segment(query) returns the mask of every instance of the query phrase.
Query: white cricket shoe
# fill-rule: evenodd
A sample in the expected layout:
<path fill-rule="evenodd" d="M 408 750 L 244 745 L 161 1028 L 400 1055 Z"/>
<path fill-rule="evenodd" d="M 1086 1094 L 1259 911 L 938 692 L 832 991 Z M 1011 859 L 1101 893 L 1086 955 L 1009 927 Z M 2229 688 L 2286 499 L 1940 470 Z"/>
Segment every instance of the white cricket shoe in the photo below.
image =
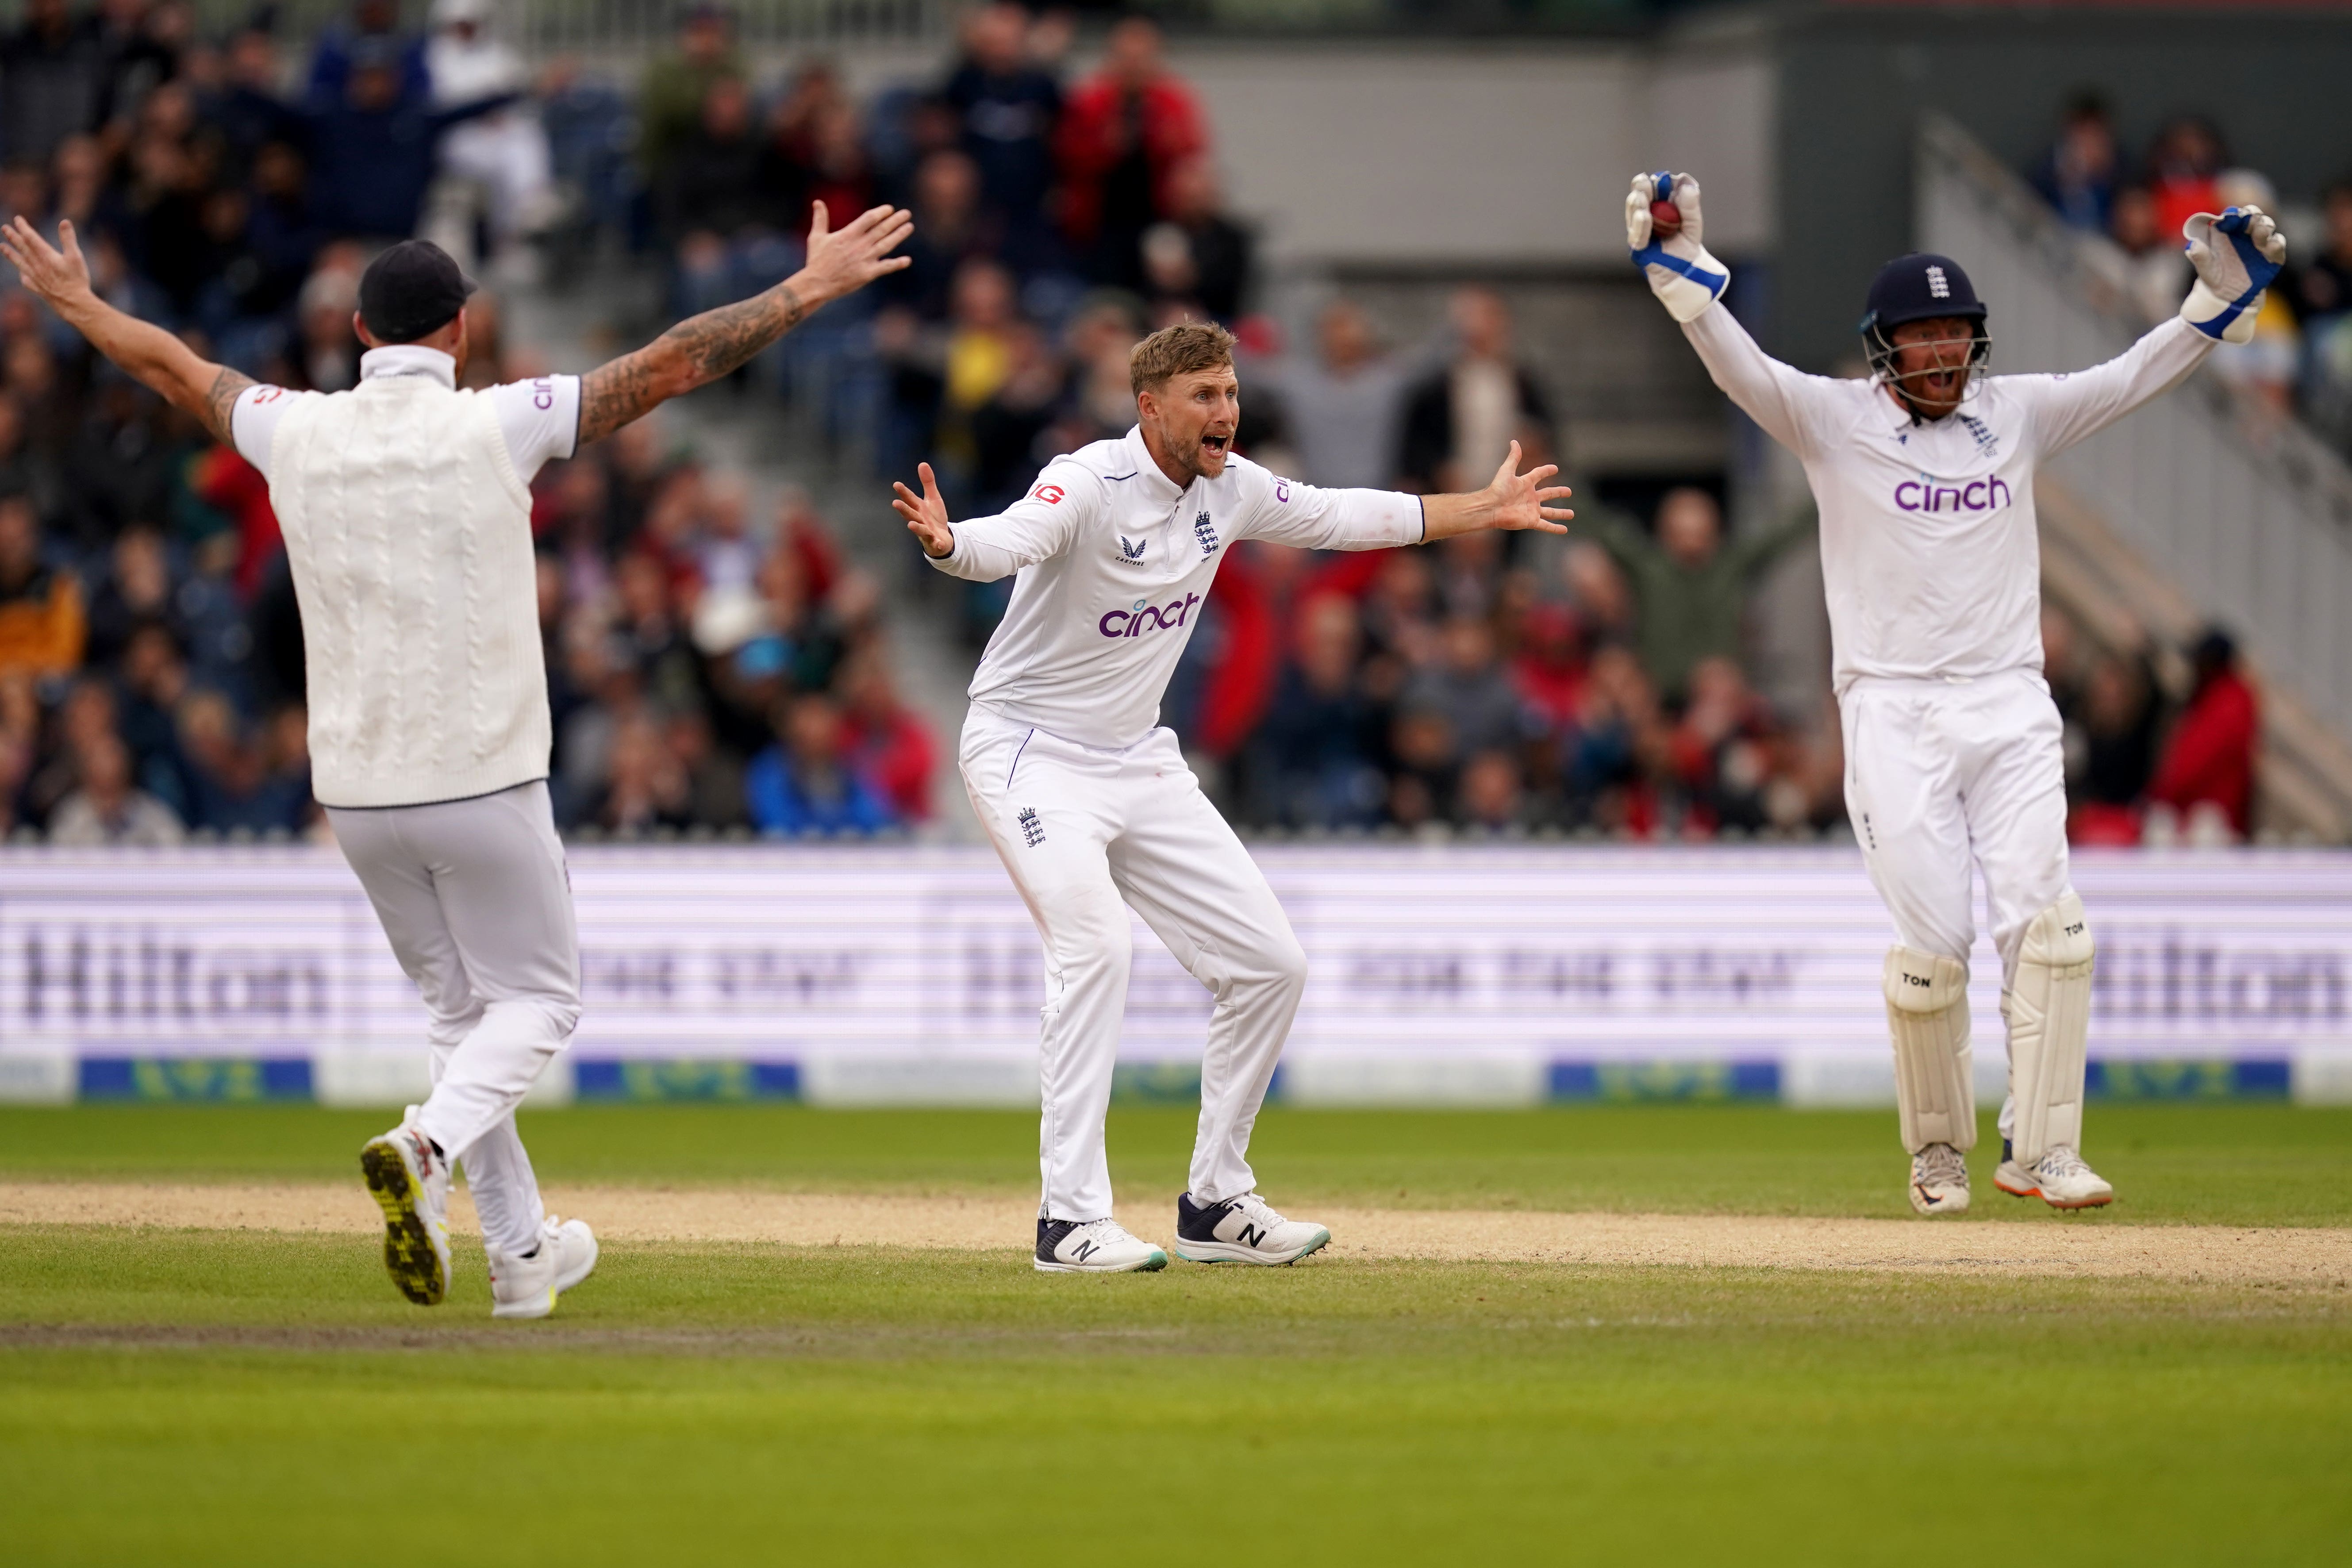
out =
<path fill-rule="evenodd" d="M 1087 1222 L 1039 1219 L 1034 1268 L 1046 1272 L 1125 1272 L 1162 1270 L 1167 1265 L 1167 1254 L 1160 1247 L 1133 1237 L 1113 1219 L 1107 1217 Z"/>
<path fill-rule="evenodd" d="M 384 1264 L 395 1286 L 410 1301 L 422 1305 L 437 1305 L 446 1295 L 452 1268 L 446 1214 L 450 1182 L 450 1162 L 414 1123 L 417 1107 L 408 1107 L 401 1125 L 366 1142 L 360 1156 L 363 1178 L 385 1217 Z"/>
<path fill-rule="evenodd" d="M 1329 1230 L 1317 1224 L 1286 1219 L 1255 1193 L 1205 1205 L 1198 1205 L 1188 1192 L 1179 1197 L 1176 1254 L 1189 1262 L 1202 1263 L 1232 1261 L 1266 1265 L 1288 1265 L 1328 1245 Z"/>
<path fill-rule="evenodd" d="M 1995 1182 L 2001 1191 L 2018 1197 L 2038 1196 L 2053 1208 L 2068 1210 L 2102 1206 L 2113 1201 L 2113 1185 L 2092 1171 L 2071 1145 L 2053 1146 L 2030 1166 L 2014 1160 L 2009 1142 L 2004 1141 L 2004 1158 L 1996 1173 Z"/>
<path fill-rule="evenodd" d="M 1964 1155 L 1950 1143 L 1935 1142 L 1912 1157 L 1909 1203 L 1916 1213 L 1926 1215 L 1966 1213 L 1970 1202 L 1969 1178 Z"/>
<path fill-rule="evenodd" d="M 506 1254 L 486 1245 L 493 1297 L 494 1319 L 538 1319 L 551 1313 L 557 1297 L 587 1278 L 597 1261 L 599 1247 L 588 1225 L 578 1219 L 561 1221 L 551 1214 L 545 1218 L 538 1245 L 529 1257 Z"/>

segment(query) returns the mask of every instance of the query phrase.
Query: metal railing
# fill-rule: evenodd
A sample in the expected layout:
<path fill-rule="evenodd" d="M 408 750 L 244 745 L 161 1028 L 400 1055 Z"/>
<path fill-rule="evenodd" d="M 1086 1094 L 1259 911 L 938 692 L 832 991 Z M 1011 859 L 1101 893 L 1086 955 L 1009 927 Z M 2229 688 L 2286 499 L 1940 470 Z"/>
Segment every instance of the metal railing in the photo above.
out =
<path fill-rule="evenodd" d="M 2304 426 L 2264 413 L 2208 369 L 2055 460 L 2051 470 L 2208 616 L 2232 628 L 2273 684 L 2284 686 L 2341 739 L 2352 731 L 2352 468 Z M 2013 372 L 2076 371 L 2116 356 L 2148 328 L 2086 259 L 2083 237 L 2063 227 L 2032 189 L 1956 125 L 1939 118 L 1924 122 L 1917 142 L 1917 236 L 1921 247 L 1963 258 L 1993 323 L 1997 369 Z"/>
<path fill-rule="evenodd" d="M 946 38 L 957 6 L 952 0 L 726 0 L 740 42 L 755 50 L 921 45 Z M 576 51 L 595 54 L 652 52 L 669 46 L 688 0 L 499 0 L 496 25 L 499 34 L 534 57 Z M 278 36 L 303 46 L 326 26 L 348 21 L 352 0 L 278 0 Z M 199 0 L 195 8 L 203 29 L 218 36 L 243 25 L 254 14 L 250 0 Z M 407 0 L 403 21 L 411 27 L 424 26 L 425 0 Z"/>

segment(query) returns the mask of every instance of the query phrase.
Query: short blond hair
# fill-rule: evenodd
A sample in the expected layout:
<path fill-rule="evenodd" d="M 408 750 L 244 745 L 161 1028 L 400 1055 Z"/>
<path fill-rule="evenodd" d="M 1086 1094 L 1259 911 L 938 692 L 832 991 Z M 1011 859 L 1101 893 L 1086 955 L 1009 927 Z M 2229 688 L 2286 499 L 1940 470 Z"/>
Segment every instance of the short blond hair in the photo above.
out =
<path fill-rule="evenodd" d="M 1231 366 L 1236 338 L 1218 323 L 1189 321 L 1166 327 L 1139 342 L 1130 354 L 1131 389 L 1138 394 L 1163 384 L 1173 376 Z"/>

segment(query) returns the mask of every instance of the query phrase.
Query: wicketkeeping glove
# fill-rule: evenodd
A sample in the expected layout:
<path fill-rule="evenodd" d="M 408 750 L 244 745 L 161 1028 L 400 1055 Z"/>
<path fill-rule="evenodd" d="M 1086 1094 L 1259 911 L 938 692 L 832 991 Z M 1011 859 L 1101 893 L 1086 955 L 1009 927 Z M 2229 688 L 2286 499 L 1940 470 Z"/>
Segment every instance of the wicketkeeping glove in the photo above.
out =
<path fill-rule="evenodd" d="M 2252 338 L 2263 292 L 2284 268 L 2286 245 L 2273 218 L 2257 206 L 2230 207 L 2221 215 L 2199 214 L 2189 218 L 2183 227 L 2185 247 L 2199 277 L 2181 309 L 2181 317 L 2207 336 L 2232 343 L 2245 343 Z"/>
<path fill-rule="evenodd" d="M 1691 321 L 1713 304 L 1728 282 L 1727 269 L 1703 247 L 1699 184 L 1692 175 L 1660 173 L 1635 175 L 1626 205 L 1627 237 L 1633 264 L 1643 270 L 1655 294 L 1677 321 Z M 1671 238 L 1654 238 L 1651 205 L 1654 201 L 1671 201 L 1681 214 L 1681 231 Z"/>

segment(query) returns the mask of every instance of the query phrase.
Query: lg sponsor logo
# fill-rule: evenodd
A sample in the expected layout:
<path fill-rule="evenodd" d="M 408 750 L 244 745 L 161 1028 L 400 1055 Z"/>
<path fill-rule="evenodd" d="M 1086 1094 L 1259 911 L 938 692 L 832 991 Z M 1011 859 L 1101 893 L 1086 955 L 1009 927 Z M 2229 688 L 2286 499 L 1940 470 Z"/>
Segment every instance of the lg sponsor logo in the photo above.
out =
<path fill-rule="evenodd" d="M 1150 606 L 1146 600 L 1139 600 L 1128 609 L 1116 609 L 1105 614 L 1098 622 L 1099 634 L 1110 639 L 1139 636 L 1147 628 L 1157 630 L 1182 627 L 1186 624 L 1191 609 L 1201 602 L 1201 595 L 1188 592 L 1181 601 L 1172 600 L 1163 606 Z"/>

